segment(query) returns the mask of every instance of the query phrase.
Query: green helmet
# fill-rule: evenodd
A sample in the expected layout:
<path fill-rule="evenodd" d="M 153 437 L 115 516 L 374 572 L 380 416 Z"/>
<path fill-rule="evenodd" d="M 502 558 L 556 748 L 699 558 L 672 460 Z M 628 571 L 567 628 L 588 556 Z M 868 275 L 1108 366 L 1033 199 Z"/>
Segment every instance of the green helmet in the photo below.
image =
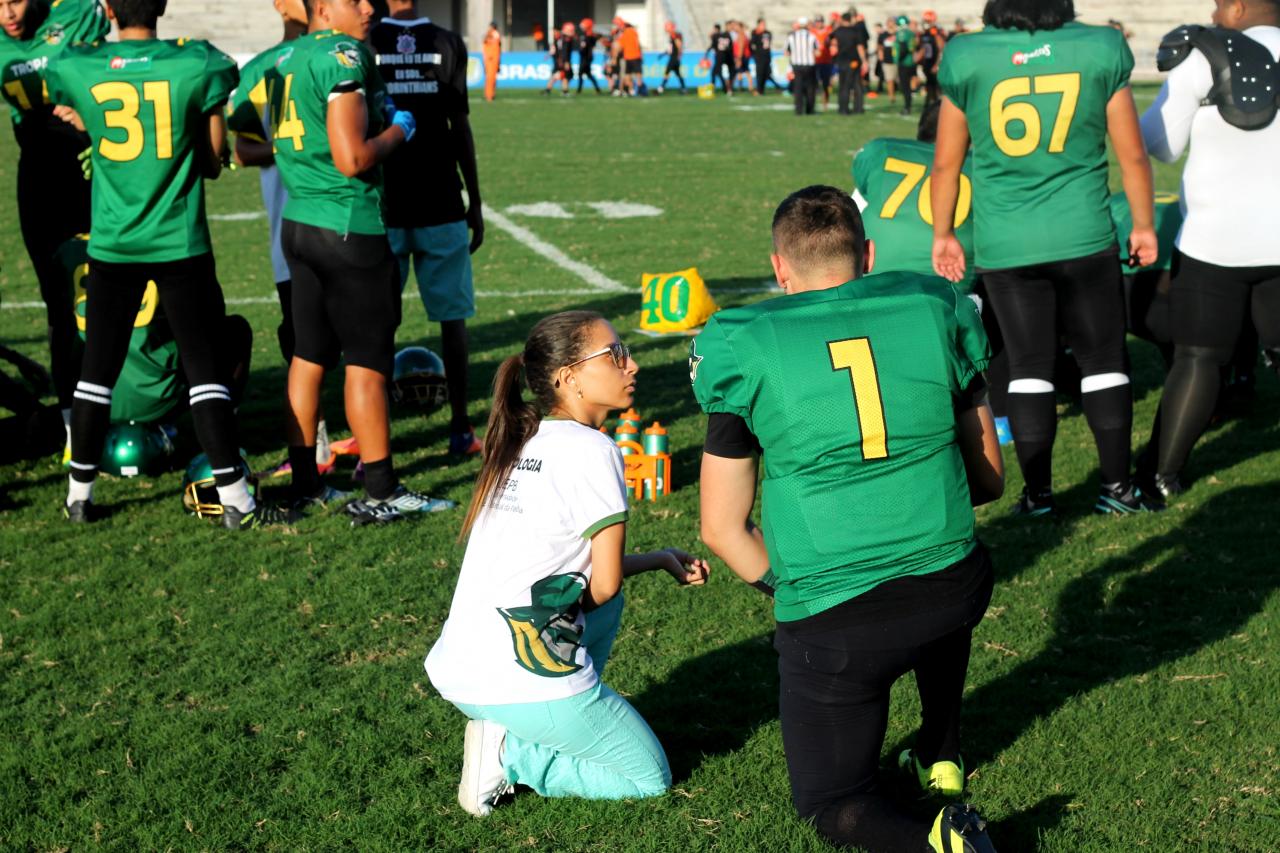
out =
<path fill-rule="evenodd" d="M 214 472 L 206 454 L 202 453 L 192 459 L 184 473 L 183 482 L 183 504 L 187 511 L 201 518 L 222 516 L 224 510 L 216 490 Z M 240 450 L 240 465 L 249 486 L 250 493 L 256 497 L 257 491 L 257 479 L 253 474 L 243 450 Z"/>
<path fill-rule="evenodd" d="M 910 19 L 905 15 L 899 15 L 896 20 L 896 24 L 900 27 L 907 27 L 910 23 Z"/>
<path fill-rule="evenodd" d="M 109 427 L 99 468 L 104 473 L 122 477 L 131 477 L 141 475 L 155 475 L 167 469 L 169 459 L 173 452 L 173 446 L 168 436 L 160 426 L 155 424 L 142 424 L 130 422 L 113 424 Z"/>
<path fill-rule="evenodd" d="M 415 346 L 402 349 L 395 355 L 391 397 L 397 403 L 411 403 L 421 406 L 429 413 L 439 409 L 447 400 L 447 387 L 445 379 L 445 366 L 440 356 L 425 347 Z"/>

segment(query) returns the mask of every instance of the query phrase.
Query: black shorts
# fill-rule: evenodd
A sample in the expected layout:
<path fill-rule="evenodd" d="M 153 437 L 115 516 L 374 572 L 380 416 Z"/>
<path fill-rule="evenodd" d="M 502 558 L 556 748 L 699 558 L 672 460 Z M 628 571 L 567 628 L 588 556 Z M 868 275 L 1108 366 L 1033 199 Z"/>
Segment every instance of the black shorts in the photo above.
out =
<path fill-rule="evenodd" d="M 665 69 L 668 74 L 673 73 L 677 73 L 681 71 L 681 62 L 679 58 L 670 58 Z"/>
<path fill-rule="evenodd" d="M 395 350 L 394 336 L 401 319 L 399 267 L 385 235 L 342 234 L 284 219 L 282 226 L 282 247 L 291 272 L 292 310 L 296 357 L 332 369 L 344 355 L 348 365 L 363 367 L 391 376 Z"/>
<path fill-rule="evenodd" d="M 629 74 L 641 74 L 643 71 L 643 59 L 624 59 L 624 73 Z"/>

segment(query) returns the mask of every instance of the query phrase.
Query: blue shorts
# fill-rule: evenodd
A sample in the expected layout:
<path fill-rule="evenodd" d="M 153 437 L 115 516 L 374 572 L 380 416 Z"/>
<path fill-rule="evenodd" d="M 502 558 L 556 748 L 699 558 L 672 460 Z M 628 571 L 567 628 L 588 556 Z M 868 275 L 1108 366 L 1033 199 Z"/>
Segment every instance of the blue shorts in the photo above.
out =
<path fill-rule="evenodd" d="M 475 315 L 475 302 L 469 246 L 469 232 L 465 219 L 450 223 L 413 229 L 387 228 L 387 237 L 399 264 L 402 290 L 408 279 L 411 261 L 428 320 L 435 322 L 465 320 Z"/>

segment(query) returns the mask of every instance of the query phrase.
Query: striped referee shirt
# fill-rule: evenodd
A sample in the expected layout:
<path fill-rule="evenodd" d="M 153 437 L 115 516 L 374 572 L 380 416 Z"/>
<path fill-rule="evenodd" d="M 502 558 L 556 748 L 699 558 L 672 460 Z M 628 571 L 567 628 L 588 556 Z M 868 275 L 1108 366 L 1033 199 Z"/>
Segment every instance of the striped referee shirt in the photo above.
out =
<path fill-rule="evenodd" d="M 817 39 L 809 29 L 800 29 L 792 32 L 788 35 L 786 43 L 786 50 L 792 66 L 814 66 L 816 55 L 819 45 Z"/>

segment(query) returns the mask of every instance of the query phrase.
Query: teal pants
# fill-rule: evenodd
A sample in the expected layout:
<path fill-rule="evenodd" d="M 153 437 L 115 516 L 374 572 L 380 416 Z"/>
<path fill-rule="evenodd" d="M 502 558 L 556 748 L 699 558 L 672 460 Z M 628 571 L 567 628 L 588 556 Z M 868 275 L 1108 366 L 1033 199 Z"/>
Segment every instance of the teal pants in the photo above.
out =
<path fill-rule="evenodd" d="M 613 690 L 598 681 L 593 689 L 556 701 L 491 705 L 454 704 L 470 718 L 498 723 L 507 730 L 502 759 L 509 782 L 528 786 L 543 796 L 612 799 L 651 797 L 664 793 L 671 786 L 671 773 L 663 748 L 640 714 Z M 583 640 L 599 675 L 603 670 L 620 625 L 623 604 L 621 593 L 602 607 L 587 614 Z"/>

